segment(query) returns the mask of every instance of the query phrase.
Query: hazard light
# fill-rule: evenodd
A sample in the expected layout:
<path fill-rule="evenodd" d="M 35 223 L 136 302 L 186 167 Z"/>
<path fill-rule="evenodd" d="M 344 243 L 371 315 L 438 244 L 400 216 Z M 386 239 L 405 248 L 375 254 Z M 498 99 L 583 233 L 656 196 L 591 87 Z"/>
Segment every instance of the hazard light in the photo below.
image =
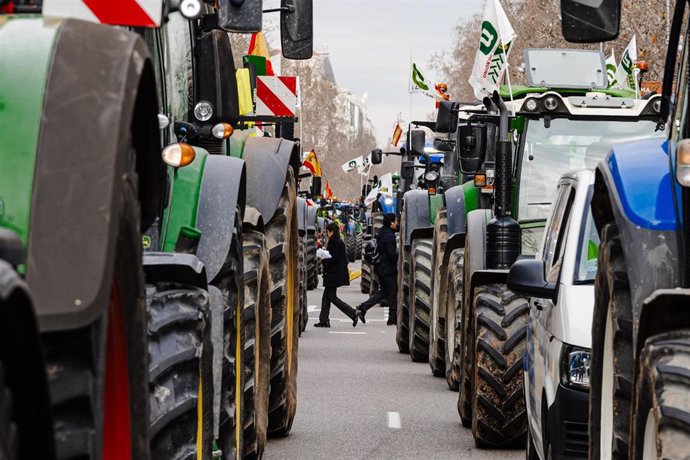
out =
<path fill-rule="evenodd" d="M 195 158 L 195 151 L 189 144 L 183 143 L 170 144 L 162 150 L 162 157 L 163 161 L 170 166 L 177 168 L 186 166 L 192 163 Z"/>

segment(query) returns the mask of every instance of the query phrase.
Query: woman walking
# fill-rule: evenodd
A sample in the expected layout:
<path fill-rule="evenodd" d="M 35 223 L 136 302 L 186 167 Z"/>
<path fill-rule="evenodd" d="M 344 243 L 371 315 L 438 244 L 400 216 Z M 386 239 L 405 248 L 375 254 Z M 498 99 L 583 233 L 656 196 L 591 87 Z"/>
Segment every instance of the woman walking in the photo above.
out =
<path fill-rule="evenodd" d="M 331 303 L 332 303 L 345 314 L 353 320 L 353 327 L 356 326 L 360 316 L 359 312 L 337 297 L 337 287 L 349 285 L 349 272 L 347 266 L 347 261 L 345 245 L 340 236 L 340 230 L 338 224 L 334 223 L 329 223 L 326 228 L 328 239 L 327 251 L 329 252 L 331 257 L 322 260 L 323 268 L 323 278 L 324 290 L 319 321 L 314 327 L 330 328 L 329 312 Z"/>

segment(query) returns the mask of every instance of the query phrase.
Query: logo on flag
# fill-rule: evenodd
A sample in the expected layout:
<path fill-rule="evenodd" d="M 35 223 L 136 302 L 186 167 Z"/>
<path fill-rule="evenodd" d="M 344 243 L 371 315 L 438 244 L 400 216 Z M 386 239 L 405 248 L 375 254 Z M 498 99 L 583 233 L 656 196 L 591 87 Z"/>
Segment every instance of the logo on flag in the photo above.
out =
<path fill-rule="evenodd" d="M 403 133 L 403 131 L 399 123 L 397 123 L 394 131 L 391 143 L 392 145 L 397 147 L 398 144 Z"/>
<path fill-rule="evenodd" d="M 410 93 L 421 92 L 425 92 L 429 90 L 430 84 L 426 80 L 424 76 L 418 68 L 415 63 L 412 63 L 411 84 Z"/>
<path fill-rule="evenodd" d="M 256 85 L 256 114 L 260 116 L 291 117 L 295 117 L 297 105 L 297 77 L 257 76 Z"/>
<path fill-rule="evenodd" d="M 307 155 L 303 164 L 306 168 L 310 170 L 313 175 L 317 177 L 322 177 L 322 172 L 315 150 L 312 149 Z"/>
<path fill-rule="evenodd" d="M 612 55 L 606 60 L 606 64 L 608 84 L 608 88 L 612 88 L 619 85 L 616 79 L 616 70 L 617 66 L 616 65 L 615 53 L 612 49 Z"/>
<path fill-rule="evenodd" d="M 364 166 L 364 160 L 363 156 L 360 156 L 356 158 L 349 161 L 341 166 L 344 172 L 349 172 L 359 167 Z"/>
<path fill-rule="evenodd" d="M 500 81 L 503 77 L 506 69 L 510 47 L 516 35 L 501 5 L 499 0 L 488 0 L 486 4 L 480 37 L 480 41 L 469 83 L 473 87 L 475 95 L 480 100 L 497 89 Z"/>
<path fill-rule="evenodd" d="M 636 36 L 634 35 L 622 55 L 621 60 L 616 70 L 615 78 L 617 82 L 617 85 L 624 89 L 629 89 L 638 92 L 639 90 L 637 80 L 637 53 Z"/>

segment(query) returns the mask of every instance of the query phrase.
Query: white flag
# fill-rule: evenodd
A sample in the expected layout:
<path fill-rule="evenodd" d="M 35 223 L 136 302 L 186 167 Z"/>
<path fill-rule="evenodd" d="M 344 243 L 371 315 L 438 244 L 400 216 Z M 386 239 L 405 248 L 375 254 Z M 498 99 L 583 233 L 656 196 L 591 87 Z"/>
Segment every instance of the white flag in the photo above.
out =
<path fill-rule="evenodd" d="M 469 83 L 473 87 L 475 95 L 479 100 L 496 90 L 506 70 L 510 46 L 516 35 L 501 5 L 499 0 L 488 0 L 485 8 L 479 46 L 475 59 L 472 74 L 469 79 Z"/>
<path fill-rule="evenodd" d="M 637 55 L 636 36 L 634 35 L 631 41 L 626 48 L 622 55 L 621 60 L 617 68 L 615 77 L 617 81 L 617 85 L 624 89 L 628 89 L 639 92 L 637 81 Z"/>
<path fill-rule="evenodd" d="M 341 166 L 344 172 L 349 172 L 359 167 L 364 165 L 364 161 L 363 156 L 360 156 L 354 159 L 353 159 L 342 165 Z"/>
<path fill-rule="evenodd" d="M 376 199 L 379 193 L 386 196 L 393 196 L 393 180 L 392 173 L 388 173 L 381 177 L 378 182 L 372 189 L 365 199 L 364 203 L 367 207 L 371 205 Z"/>
<path fill-rule="evenodd" d="M 615 52 L 613 49 L 611 55 L 606 61 L 606 65 L 608 82 L 608 88 L 613 88 L 618 86 L 618 83 L 616 79 L 616 72 L 617 66 L 615 56 Z"/>
<path fill-rule="evenodd" d="M 369 156 L 363 157 L 363 164 L 357 167 L 358 171 L 358 173 L 364 176 L 368 176 L 371 168 L 372 163 L 371 162 L 371 154 L 367 155 Z"/>

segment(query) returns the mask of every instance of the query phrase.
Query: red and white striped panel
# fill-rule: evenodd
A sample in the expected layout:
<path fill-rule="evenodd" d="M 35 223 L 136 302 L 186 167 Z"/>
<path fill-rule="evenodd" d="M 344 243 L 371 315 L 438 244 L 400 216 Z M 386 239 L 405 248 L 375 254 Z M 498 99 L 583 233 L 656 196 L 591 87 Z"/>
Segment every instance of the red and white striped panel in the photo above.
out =
<path fill-rule="evenodd" d="M 297 77 L 271 76 L 257 76 L 256 91 L 256 115 L 261 116 L 288 117 L 295 117 L 297 106 Z"/>
<path fill-rule="evenodd" d="M 44 17 L 67 18 L 80 19 L 104 24 L 139 27 L 158 27 L 161 23 L 163 1 L 159 0 L 44 0 L 42 10 Z"/>

